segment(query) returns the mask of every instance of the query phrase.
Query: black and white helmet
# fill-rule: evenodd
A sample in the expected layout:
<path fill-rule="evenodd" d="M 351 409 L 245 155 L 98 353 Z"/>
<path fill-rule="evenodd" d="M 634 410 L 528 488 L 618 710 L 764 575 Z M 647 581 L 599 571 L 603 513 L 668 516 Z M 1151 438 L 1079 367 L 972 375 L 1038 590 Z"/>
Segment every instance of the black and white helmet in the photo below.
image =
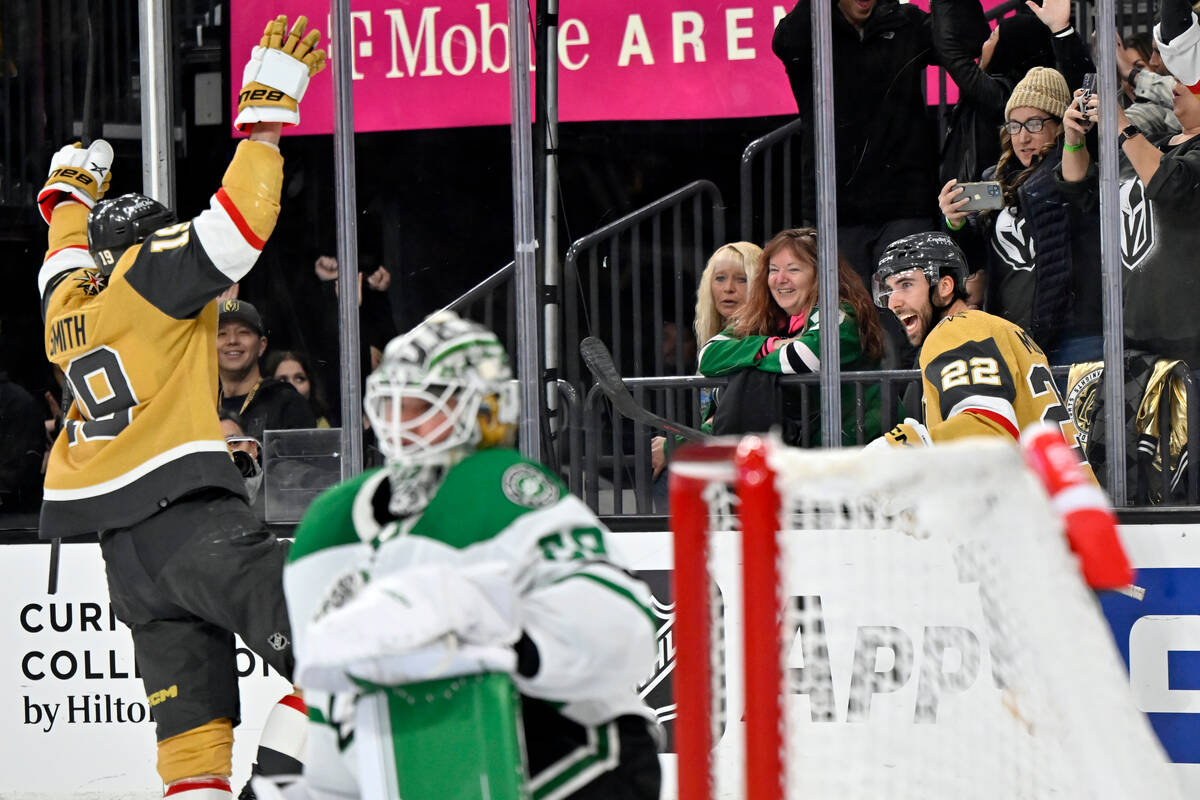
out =
<path fill-rule="evenodd" d="M 916 270 L 921 270 L 932 288 L 941 277 L 950 276 L 955 279 L 955 296 L 966 297 L 965 281 L 970 272 L 965 255 L 951 237 L 943 233 L 916 233 L 892 242 L 885 250 L 872 279 L 872 295 L 877 306 L 887 309 L 891 291 L 886 282 L 887 278 L 900 273 Z"/>
<path fill-rule="evenodd" d="M 137 193 L 127 193 L 116 198 L 102 201 L 95 206 L 89 214 L 87 230 L 89 252 L 101 273 L 109 276 L 124 252 L 130 247 L 143 241 L 151 234 L 160 229 L 174 224 L 176 220 L 174 213 L 164 205 L 153 199 Z"/>
<path fill-rule="evenodd" d="M 476 322 L 464 320 L 449 310 L 434 313 L 412 330 L 393 339 L 386 347 L 379 367 L 368 377 L 363 405 L 392 474 L 392 511 L 403 515 L 417 512 L 428 503 L 448 468 L 477 450 L 511 443 L 517 426 L 517 390 L 505 348 L 493 332 Z"/>

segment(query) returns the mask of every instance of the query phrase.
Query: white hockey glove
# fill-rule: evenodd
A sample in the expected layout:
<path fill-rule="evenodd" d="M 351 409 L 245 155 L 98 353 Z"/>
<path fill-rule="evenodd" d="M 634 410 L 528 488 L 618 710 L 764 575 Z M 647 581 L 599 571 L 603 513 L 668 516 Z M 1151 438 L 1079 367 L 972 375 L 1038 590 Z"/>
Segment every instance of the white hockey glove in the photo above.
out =
<path fill-rule="evenodd" d="M 368 583 L 354 598 L 309 624 L 306 646 L 296 666 L 296 682 L 302 687 L 344 692 L 355 687 L 349 676 L 379 684 L 391 685 L 432 678 L 487 671 L 513 671 L 516 657 L 511 645 L 520 637 L 515 593 L 501 565 L 477 565 L 460 569 L 443 564 L 407 568 Z"/>
<path fill-rule="evenodd" d="M 52 158 L 47 181 L 37 196 L 38 207 L 44 221 L 49 225 L 54 208 L 60 203 L 73 199 L 91 209 L 109 187 L 111 167 L 114 155 L 111 145 L 103 139 L 97 139 L 85 150 L 79 142 L 60 148 Z"/>
<path fill-rule="evenodd" d="M 279 122 L 285 125 L 299 124 L 298 103 L 302 100 L 311 77 L 326 67 L 326 52 L 315 48 L 320 39 L 320 31 L 315 29 L 305 34 L 307 19 L 300 15 L 289 32 L 286 15 L 281 15 L 268 23 L 259 45 L 253 48 L 251 57 L 244 70 L 235 125 L 239 130 L 245 130 L 257 122 Z"/>
<path fill-rule="evenodd" d="M 914 418 L 909 417 L 884 434 L 882 438 L 888 441 L 892 446 L 904 446 L 913 447 L 917 446 L 932 447 L 933 443 L 928 430 L 923 424 Z"/>

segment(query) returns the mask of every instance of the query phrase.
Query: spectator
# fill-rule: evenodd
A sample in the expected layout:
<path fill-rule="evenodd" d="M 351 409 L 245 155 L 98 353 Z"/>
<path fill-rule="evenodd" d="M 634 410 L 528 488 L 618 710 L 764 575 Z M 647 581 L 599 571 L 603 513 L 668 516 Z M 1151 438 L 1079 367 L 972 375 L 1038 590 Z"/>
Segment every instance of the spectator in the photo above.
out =
<path fill-rule="evenodd" d="M 1200 275 L 1196 269 L 1200 243 L 1200 109 L 1200 85 L 1190 89 L 1178 80 L 1173 90 L 1174 112 L 1182 128 L 1180 133 L 1149 138 L 1131 124 L 1124 110 L 1117 107 L 1118 147 L 1134 169 L 1130 176 L 1121 180 L 1122 256 L 1124 267 L 1124 320 L 1126 345 L 1167 358 L 1183 360 L 1193 367 L 1200 365 L 1200 319 L 1194 311 L 1200 306 Z M 1063 157 L 1059 184 L 1065 196 L 1089 214 L 1098 207 L 1098 171 L 1086 148 L 1070 146 L 1081 141 L 1099 117 L 1099 97 L 1093 97 L 1085 119 L 1075 99 L 1065 114 L 1068 147 Z"/>
<path fill-rule="evenodd" d="M 32 395 L 20 385 L 12 381 L 4 370 L 0 369 L 0 512 L 29 512 L 38 510 L 41 498 L 43 456 L 46 448 L 43 416 Z"/>
<path fill-rule="evenodd" d="M 937 179 L 937 138 L 927 112 L 923 83 L 924 67 L 938 62 L 933 46 L 929 15 L 914 5 L 888 0 L 837 0 L 832 15 L 832 44 L 833 108 L 835 119 L 836 178 L 839 248 L 865 283 L 884 245 L 909 233 L 931 230 L 934 219 L 932 203 Z M 772 48 L 785 67 L 804 127 L 801 132 L 801 209 L 806 224 L 816 221 L 814 149 L 811 0 L 800 0 L 779 23 L 773 36 Z"/>
<path fill-rule="evenodd" d="M 781 422 L 774 401 L 779 393 L 771 391 L 764 374 L 804 374 L 820 370 L 820 323 L 817 305 L 819 297 L 816 231 L 810 228 L 784 230 L 767 242 L 746 302 L 731 329 L 710 339 L 700 351 L 700 372 L 707 376 L 734 375 L 726 391 L 727 398 L 737 398 L 719 404 L 713 427 L 715 434 L 767 429 Z M 878 369 L 883 352 L 883 331 L 864 284 L 844 258 L 839 258 L 837 290 L 841 308 L 838 325 L 843 370 Z M 784 438 L 794 444 L 818 444 L 819 405 L 813 390 L 806 401 L 798 392 L 784 390 Z M 855 387 L 844 386 L 842 392 L 843 444 L 862 443 L 857 430 Z M 880 398 L 878 385 L 872 385 L 864 391 L 864 435 L 867 441 L 880 433 Z"/>
<path fill-rule="evenodd" d="M 1148 137 L 1179 133 L 1181 129 L 1179 122 L 1174 113 L 1173 89 L 1176 82 L 1173 77 L 1158 73 L 1149 66 L 1155 50 L 1152 37 L 1144 34 L 1117 39 L 1116 61 L 1126 115 L 1133 124 Z M 1132 166 L 1122 153 L 1120 166 L 1123 178 L 1128 178 L 1133 172 Z"/>
<path fill-rule="evenodd" d="M 270 352 L 265 359 L 265 373 L 271 377 L 291 384 L 294 389 L 307 399 L 316 418 L 316 427 L 323 428 L 331 427 L 325 415 L 326 409 L 322 384 L 310 367 L 309 358 L 301 351 L 284 350 Z"/>
<path fill-rule="evenodd" d="M 337 299 L 338 261 L 331 256 L 323 255 L 314 261 L 314 272 L 320 283 L 320 310 L 310 333 L 308 349 L 312 356 L 317 378 L 328 392 L 328 410 L 333 420 L 340 421 L 341 378 L 337 366 L 340 362 Z M 360 271 L 357 278 L 360 330 L 360 356 L 357 368 L 361 387 L 366 375 L 378 365 L 384 346 L 397 334 L 387 289 L 391 284 L 391 274 L 388 269 L 369 260 L 371 254 L 364 254 L 359 263 Z"/>
<path fill-rule="evenodd" d="M 999 181 L 1005 205 L 997 211 L 972 215 L 967 228 L 968 213 L 961 208 L 968 200 L 954 178 L 946 183 L 938 198 L 947 226 L 961 242 L 974 239 L 985 244 L 987 293 L 984 309 L 1029 331 L 1054 364 L 1096 360 L 1102 352 L 1102 311 L 1099 273 L 1099 219 L 1094 210 L 1086 212 L 1068 202 L 1054 181 L 1054 172 L 1062 157 L 1062 117 L 1071 96 L 1064 77 L 1052 68 L 1034 67 L 1015 88 L 1005 108 L 1006 126 L 1000 133 L 1001 155 L 997 164 L 984 172 L 983 179 Z"/>
<path fill-rule="evenodd" d="M 1142 61 L 1141 65 L 1155 74 L 1162 76 L 1170 76 L 1170 72 L 1162 62 L 1161 54 L 1152 33 L 1137 32 L 1127 34 L 1122 38 L 1121 48 L 1135 51 L 1137 60 Z"/>
<path fill-rule="evenodd" d="M 973 180 L 988 166 L 999 160 L 1000 148 L 995 131 L 1005 123 L 1004 108 L 1015 85 L 1035 66 L 1058 67 L 1070 85 L 1078 85 L 1085 73 L 1095 71 L 1087 47 L 1070 24 L 1070 0 L 1048 0 L 1041 6 L 1029 5 L 1033 13 L 1020 12 L 1001 19 L 980 47 L 977 32 L 988 27 L 980 0 L 933 0 L 931 7 L 935 46 L 947 71 L 959 89 L 959 99 L 951 113 L 942 149 L 941 183 L 953 178 L 963 181 Z"/>
<path fill-rule="evenodd" d="M 287 382 L 262 375 L 258 362 L 267 347 L 264 324 L 256 308 L 246 300 L 234 299 L 221 303 L 217 336 L 217 357 L 221 389 L 220 408 L 238 413 L 244 421 L 247 434 L 261 441 L 265 429 L 316 428 L 316 418 L 308 402 Z"/>
<path fill-rule="evenodd" d="M 252 509 L 260 520 L 264 518 L 263 508 L 264 504 L 261 492 L 264 474 L 262 469 L 261 446 L 259 441 L 246 434 L 241 416 L 234 412 L 222 408 L 217 411 L 223 435 L 235 463 L 245 482 L 248 499 Z"/>
<path fill-rule="evenodd" d="M 698 283 L 694 325 L 695 342 L 706 342 L 727 328 L 746 301 L 748 286 L 757 271 L 762 253 L 762 248 L 748 242 L 737 242 L 721 245 L 709 259 Z M 711 431 L 711 420 L 716 401 L 715 391 L 702 388 L 700 395 L 702 430 Z M 654 470 L 653 476 L 656 480 L 666 466 L 665 437 L 657 436 L 651 439 L 652 448 L 651 459 Z"/>

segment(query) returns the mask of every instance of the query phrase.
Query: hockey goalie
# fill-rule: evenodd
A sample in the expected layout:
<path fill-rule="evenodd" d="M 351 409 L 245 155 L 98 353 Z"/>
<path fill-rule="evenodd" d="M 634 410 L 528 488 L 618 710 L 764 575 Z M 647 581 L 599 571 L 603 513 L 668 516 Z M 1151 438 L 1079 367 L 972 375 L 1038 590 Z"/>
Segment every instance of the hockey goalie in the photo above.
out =
<path fill-rule="evenodd" d="M 311 711 L 303 779 L 281 790 L 255 779 L 259 798 L 658 798 L 658 725 L 633 688 L 652 670 L 657 648 L 648 588 L 616 562 L 599 521 L 552 473 L 507 447 L 515 429 L 516 391 L 505 350 L 491 330 L 441 311 L 387 345 L 381 365 L 367 380 L 365 409 L 388 463 L 330 490 L 315 500 L 299 527 L 284 578 L 298 659 L 296 677 Z"/>

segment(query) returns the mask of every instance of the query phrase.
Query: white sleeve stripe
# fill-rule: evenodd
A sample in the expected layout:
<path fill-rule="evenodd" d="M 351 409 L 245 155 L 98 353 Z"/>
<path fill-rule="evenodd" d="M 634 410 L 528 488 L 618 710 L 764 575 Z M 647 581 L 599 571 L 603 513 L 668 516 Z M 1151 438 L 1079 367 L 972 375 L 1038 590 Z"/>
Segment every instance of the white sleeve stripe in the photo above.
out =
<path fill-rule="evenodd" d="M 713 342 L 730 340 L 731 337 L 723 334 L 717 334 L 708 340 L 702 347 L 697 358 L 697 364 L 702 363 L 703 359 L 704 353 Z"/>
<path fill-rule="evenodd" d="M 44 295 L 47 286 L 53 278 L 62 273 L 82 268 L 89 268 L 95 266 L 86 248 L 77 246 L 73 246 L 59 250 L 44 261 L 38 275 L 38 282 L 39 296 Z"/>
<path fill-rule="evenodd" d="M 793 355 L 797 356 L 808 371 L 815 372 L 820 371 L 820 358 L 805 344 L 798 341 L 786 345 L 780 356 L 781 370 L 783 374 L 803 374 L 791 360 Z"/>
<path fill-rule="evenodd" d="M 237 225 L 214 196 L 210 202 L 210 207 L 193 220 L 192 226 L 203 249 L 214 266 L 233 282 L 240 281 L 250 271 L 261 253 L 246 240 Z"/>
<path fill-rule="evenodd" d="M 982 395 L 972 395 L 958 402 L 950 411 L 945 418 L 948 419 L 972 408 L 977 408 L 991 411 L 1007 419 L 1011 424 L 1014 430 L 1019 430 L 1015 409 L 1009 401 L 999 398 Z"/>

